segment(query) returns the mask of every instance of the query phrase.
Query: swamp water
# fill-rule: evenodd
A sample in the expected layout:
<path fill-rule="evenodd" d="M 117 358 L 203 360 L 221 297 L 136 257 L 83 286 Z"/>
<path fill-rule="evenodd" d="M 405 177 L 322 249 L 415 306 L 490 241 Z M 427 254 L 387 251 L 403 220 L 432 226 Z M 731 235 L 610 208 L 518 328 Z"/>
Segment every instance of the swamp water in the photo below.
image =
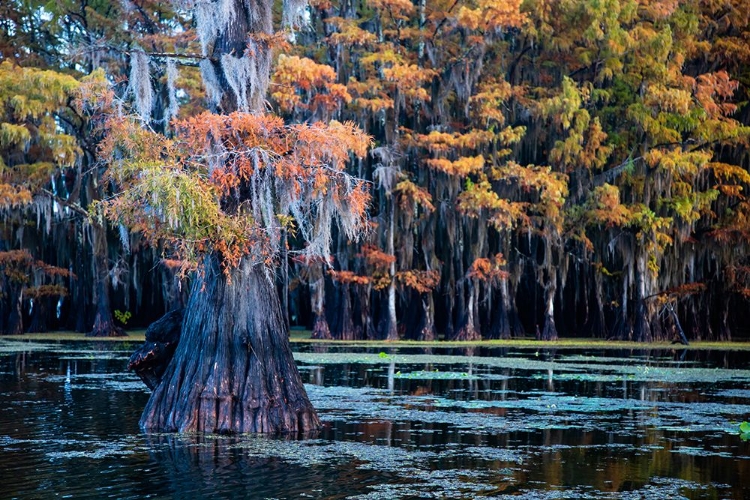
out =
<path fill-rule="evenodd" d="M 750 420 L 750 355 L 749 351 L 564 349 L 419 348 L 382 349 L 295 342 L 293 347 L 309 395 L 326 427 L 306 440 L 260 437 L 145 435 L 138 430 L 138 420 L 149 390 L 124 368 L 135 343 L 45 342 L 0 338 L 0 498 L 149 498 L 345 498 L 368 499 L 423 498 L 649 498 L 750 498 L 750 443 L 738 434 L 739 421 Z"/>

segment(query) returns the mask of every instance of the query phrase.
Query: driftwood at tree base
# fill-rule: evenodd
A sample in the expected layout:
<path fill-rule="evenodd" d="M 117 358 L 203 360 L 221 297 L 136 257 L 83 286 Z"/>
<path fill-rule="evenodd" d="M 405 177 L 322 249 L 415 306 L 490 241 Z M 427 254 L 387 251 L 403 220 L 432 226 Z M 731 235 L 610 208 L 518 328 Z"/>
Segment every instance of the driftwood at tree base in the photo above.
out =
<path fill-rule="evenodd" d="M 178 309 L 167 313 L 161 318 L 150 325 L 146 331 L 144 344 L 137 349 L 131 356 L 128 365 L 128 369 L 135 372 L 152 391 L 159 384 L 167 367 L 173 356 L 181 336 L 184 309 Z"/>

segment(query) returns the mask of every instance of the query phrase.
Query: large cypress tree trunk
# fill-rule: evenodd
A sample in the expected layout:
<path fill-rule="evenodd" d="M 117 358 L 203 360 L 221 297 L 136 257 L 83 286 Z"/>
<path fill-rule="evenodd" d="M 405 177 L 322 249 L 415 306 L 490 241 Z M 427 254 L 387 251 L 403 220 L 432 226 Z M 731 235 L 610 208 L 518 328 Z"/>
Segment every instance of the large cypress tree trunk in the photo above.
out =
<path fill-rule="evenodd" d="M 500 285 L 500 299 L 498 302 L 498 312 L 496 316 L 495 322 L 497 326 L 493 326 L 498 336 L 493 338 L 506 338 L 522 337 L 526 335 L 523 325 L 520 319 L 518 309 L 516 305 L 515 295 L 517 286 L 516 282 L 511 283 L 509 278 L 502 278 Z M 503 325 L 502 321 L 506 321 L 507 325 Z M 507 337 L 503 336 L 507 333 Z"/>
<path fill-rule="evenodd" d="M 247 258 L 227 275 L 221 270 L 217 256 L 211 255 L 206 258 L 193 286 L 184 320 L 181 338 L 173 359 L 145 408 L 140 424 L 146 430 L 219 433 L 303 433 L 317 429 L 320 422 L 307 396 L 289 346 L 286 329 L 272 276 L 264 267 L 253 263 Z"/>
<path fill-rule="evenodd" d="M 145 408 L 140 423 L 144 430 L 219 433 L 304 433 L 318 429 L 320 422 L 304 388 L 290 349 L 287 326 L 283 316 L 272 272 L 245 256 L 236 267 L 223 270 L 216 252 L 205 257 L 192 286 L 179 343 L 171 361 Z M 212 98 L 219 111 L 227 113 L 238 111 L 262 112 L 270 73 L 271 53 L 269 43 L 253 35 L 272 35 L 272 2 L 265 0 L 254 1 L 232 0 L 228 2 L 208 2 L 201 4 L 203 14 L 197 17 L 197 26 L 204 52 L 213 45 L 212 57 L 202 60 L 201 71 L 210 92 L 221 94 Z M 241 199 L 227 197 L 221 201 L 229 212 L 238 209 L 238 202 L 251 201 L 252 189 L 245 186 L 237 190 Z"/>
<path fill-rule="evenodd" d="M 583 327 L 584 332 L 590 336 L 595 337 L 605 337 L 606 325 L 604 310 L 603 273 L 596 267 L 592 267 L 588 272 L 593 280 L 593 286 L 589 292 L 585 294 L 588 299 L 588 306 L 587 319 Z"/>

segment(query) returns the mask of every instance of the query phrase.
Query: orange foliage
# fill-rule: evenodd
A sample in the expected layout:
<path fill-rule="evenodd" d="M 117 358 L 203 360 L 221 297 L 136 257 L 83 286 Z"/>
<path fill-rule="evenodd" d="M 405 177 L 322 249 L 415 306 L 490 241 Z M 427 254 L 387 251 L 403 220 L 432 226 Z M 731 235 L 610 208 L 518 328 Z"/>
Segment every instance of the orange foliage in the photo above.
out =
<path fill-rule="evenodd" d="M 25 249 L 19 250 L 12 250 L 8 251 L 0 252 L 0 265 L 29 265 L 35 261 L 29 251 Z"/>
<path fill-rule="evenodd" d="M 435 270 L 424 271 L 420 270 L 397 271 L 395 278 L 399 284 L 412 289 L 419 293 L 428 293 L 435 289 L 439 285 L 440 279 L 440 273 Z"/>
<path fill-rule="evenodd" d="M 459 8 L 456 18 L 458 25 L 469 30 L 493 30 L 508 27 L 519 27 L 525 22 L 527 18 L 520 10 L 522 0 L 508 0 L 504 1 L 488 0 L 476 0 L 477 8 L 473 9 L 464 5 Z"/>
<path fill-rule="evenodd" d="M 52 297 L 63 297 L 67 296 L 68 292 L 64 286 L 47 284 L 28 288 L 24 292 L 25 295 L 31 298 Z"/>
<path fill-rule="evenodd" d="M 698 76 L 694 81 L 694 95 L 710 118 L 719 118 L 731 115 L 736 111 L 737 105 L 729 101 L 738 87 L 739 82 L 731 79 L 726 71 L 722 70 L 714 73 L 706 73 Z"/>
<path fill-rule="evenodd" d="M 673 14 L 679 5 L 679 0 L 639 0 L 639 13 L 641 17 L 659 20 L 667 18 Z"/>
<path fill-rule="evenodd" d="M 345 86 L 337 83 L 335 70 L 330 66 L 319 64 L 310 59 L 296 56 L 286 56 L 282 54 L 279 58 L 273 78 L 274 85 L 271 95 L 279 104 L 282 111 L 289 112 L 296 110 L 323 111 L 329 113 L 350 102 L 352 98 Z"/>
<path fill-rule="evenodd" d="M 432 203 L 432 197 L 428 191 L 409 180 L 406 179 L 399 182 L 394 189 L 394 192 L 398 194 L 399 205 L 402 210 L 412 210 L 414 205 L 420 206 L 428 213 L 434 212 L 434 206 Z"/>
<path fill-rule="evenodd" d="M 351 271 L 347 271 L 343 270 L 342 271 L 328 270 L 328 273 L 334 281 L 344 284 L 363 285 L 367 285 L 373 281 L 370 277 L 358 275 Z"/>
<path fill-rule="evenodd" d="M 414 6 L 410 0 L 367 0 L 368 5 L 375 9 L 387 11 L 389 15 L 398 20 L 408 21 L 414 13 Z"/>
<path fill-rule="evenodd" d="M 49 279 L 54 281 L 61 278 L 75 278 L 74 274 L 67 269 L 50 265 L 40 260 L 36 260 L 28 250 L 21 249 L 0 252 L 0 271 L 6 279 L 13 283 L 23 286 L 29 285 L 36 275 L 36 282 Z M 25 293 L 31 297 L 52 296 L 63 296 L 67 294 L 67 289 L 63 286 L 53 283 L 45 283 L 32 287 L 25 288 Z"/>
<path fill-rule="evenodd" d="M 502 254 L 498 253 L 490 258 L 477 258 L 471 265 L 467 274 L 469 278 L 484 282 L 495 286 L 502 280 L 507 278 L 509 274 L 503 268 L 507 263 Z"/>
<path fill-rule="evenodd" d="M 329 36 L 329 41 L 334 44 L 341 44 L 349 46 L 368 45 L 377 42 L 377 37 L 372 33 L 359 27 L 354 19 L 346 19 L 339 17 L 330 17 L 325 20 L 326 23 L 336 27 L 337 31 L 333 33 Z"/>
<path fill-rule="evenodd" d="M 630 213 L 626 206 L 620 204 L 620 193 L 618 187 L 607 184 L 604 184 L 593 191 L 587 212 L 590 221 L 594 224 L 601 224 L 608 228 L 613 227 L 623 227 L 630 221 Z"/>
<path fill-rule="evenodd" d="M 425 102 L 429 100 L 429 95 L 423 85 L 428 82 L 435 76 L 436 72 L 431 70 L 419 67 L 415 65 L 401 64 L 395 64 L 388 68 L 383 68 L 382 73 L 386 82 L 394 82 L 396 87 L 402 94 L 411 99 Z"/>
<path fill-rule="evenodd" d="M 372 245 L 364 245 L 362 249 L 362 255 L 366 259 L 367 264 L 377 269 L 384 269 L 386 268 L 396 261 L 396 257 L 390 254 L 388 254 L 380 250 L 376 247 Z"/>
<path fill-rule="evenodd" d="M 206 113 L 173 123 L 174 137 L 170 139 L 147 130 L 126 119 L 113 120 L 108 124 L 109 134 L 99 150 L 105 160 L 120 156 L 128 158 L 109 171 L 109 178 L 125 189 L 120 195 L 105 203 L 106 215 L 141 231 L 149 241 L 167 243 L 181 260 L 194 262 L 198 254 L 213 250 L 221 255 L 226 269 L 238 263 L 243 256 L 253 254 L 260 262 L 273 263 L 281 224 L 276 213 L 286 216 L 288 206 L 279 206 L 281 196 L 286 204 L 301 204 L 314 207 L 319 202 L 329 203 L 328 217 L 338 216 L 347 234 L 351 234 L 364 223 L 369 196 L 366 184 L 349 176 L 344 170 L 352 156 L 364 157 L 371 139 L 351 123 L 338 122 L 286 125 L 280 117 L 237 112 L 227 115 Z M 244 200 L 237 200 L 238 189 L 249 193 Z M 309 227 L 316 221 L 296 221 Z M 315 251 L 326 252 L 325 248 L 315 246 Z"/>

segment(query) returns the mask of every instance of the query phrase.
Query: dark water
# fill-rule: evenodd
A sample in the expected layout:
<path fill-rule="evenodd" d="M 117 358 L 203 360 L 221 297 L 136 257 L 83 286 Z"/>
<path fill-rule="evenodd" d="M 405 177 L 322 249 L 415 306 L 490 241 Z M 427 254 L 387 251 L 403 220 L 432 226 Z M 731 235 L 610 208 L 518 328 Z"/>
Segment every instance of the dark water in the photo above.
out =
<path fill-rule="evenodd" d="M 0 498 L 419 498 L 471 498 L 515 496 L 523 498 L 750 498 L 750 443 L 739 436 L 738 423 L 750 419 L 750 353 L 723 351 L 614 351 L 491 349 L 406 349 L 383 351 L 304 343 L 293 346 L 310 396 L 326 425 L 318 435 L 302 440 L 243 437 L 144 435 L 136 425 L 149 394 L 143 384 L 124 370 L 132 345 L 117 343 L 47 343 L 0 339 Z"/>

